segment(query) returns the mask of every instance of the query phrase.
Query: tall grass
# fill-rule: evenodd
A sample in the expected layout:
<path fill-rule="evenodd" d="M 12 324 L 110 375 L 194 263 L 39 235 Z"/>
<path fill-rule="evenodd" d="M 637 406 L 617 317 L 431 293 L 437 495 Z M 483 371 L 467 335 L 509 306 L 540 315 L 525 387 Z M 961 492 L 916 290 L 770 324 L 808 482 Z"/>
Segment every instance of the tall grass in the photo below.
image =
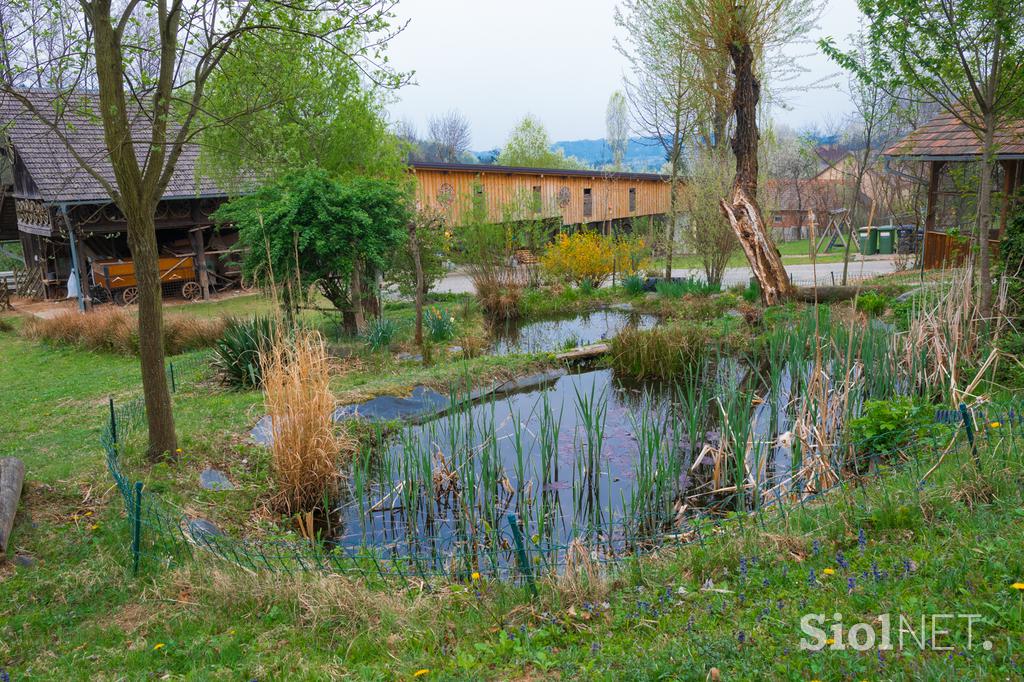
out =
<path fill-rule="evenodd" d="M 710 332 L 704 326 L 683 321 L 678 323 L 664 325 L 645 330 L 626 327 L 610 341 L 610 364 L 617 373 L 639 379 L 678 380 L 684 375 L 702 368 L 708 357 L 711 340 Z"/>
<path fill-rule="evenodd" d="M 272 443 L 272 472 L 275 488 L 272 503 L 275 508 L 289 515 L 326 511 L 325 504 L 336 500 L 343 459 L 350 459 L 355 449 L 354 442 L 348 434 L 337 432 L 333 421 L 335 402 L 330 387 L 330 361 L 324 339 L 315 331 L 301 331 L 286 342 L 282 336 L 261 358 L 265 407 L 271 419 Z"/>
<path fill-rule="evenodd" d="M 51 318 L 28 317 L 22 327 L 22 334 L 30 339 L 80 347 L 93 351 L 132 355 L 139 353 L 139 338 L 137 317 L 126 308 L 105 306 L 89 312 L 67 311 Z M 199 318 L 183 315 L 165 315 L 163 320 L 165 349 L 167 354 L 172 355 L 214 345 L 223 334 L 229 322 L 224 318 Z"/>

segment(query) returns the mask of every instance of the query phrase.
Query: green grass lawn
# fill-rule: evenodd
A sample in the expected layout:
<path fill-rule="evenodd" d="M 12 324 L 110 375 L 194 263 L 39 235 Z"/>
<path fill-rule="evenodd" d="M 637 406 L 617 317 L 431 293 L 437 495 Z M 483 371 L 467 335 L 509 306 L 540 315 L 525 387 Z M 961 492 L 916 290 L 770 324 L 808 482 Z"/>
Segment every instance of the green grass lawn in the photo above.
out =
<path fill-rule="evenodd" d="M 697 543 L 662 548 L 655 556 L 629 560 L 600 578 L 544 579 L 535 601 L 519 586 L 492 581 L 381 586 L 339 576 L 249 574 L 207 555 L 177 567 L 147 555 L 140 577 L 131 576 L 128 532 L 122 502 L 106 471 L 98 437 L 109 396 L 122 401 L 138 394 L 137 360 L 40 345 L 0 331 L 0 454 L 24 458 L 29 474 L 6 562 L 0 560 L 0 667 L 13 679 L 183 679 L 196 680 L 443 679 L 706 680 L 714 667 L 723 679 L 1011 679 L 1021 677 L 1024 593 L 1010 587 L 1024 578 L 1024 454 L 997 437 L 982 442 L 980 468 L 958 447 L 922 485 L 934 453 L 915 453 L 923 459 L 885 468 L 877 479 L 863 480 L 801 505 L 707 528 Z M 130 458 L 131 472 L 187 512 L 218 518 L 234 531 L 260 522 L 268 474 L 266 453 L 245 443 L 244 435 L 262 409 L 259 393 L 232 391 L 210 381 L 184 385 L 174 398 L 183 455 L 177 463 L 152 465 Z M 939 619 L 937 644 L 953 650 L 921 650 L 905 632 L 903 650 L 801 650 L 800 618 L 809 613 L 825 614 L 824 628 L 841 612 L 844 627 L 862 621 L 880 628 L 880 615 L 891 614 L 895 643 L 900 614 L 920 629 L 920 616 L 974 614 L 970 645 L 963 619 Z M 516 372 L 540 358 L 486 358 L 425 368 L 407 363 L 366 362 L 335 380 L 339 393 L 382 390 L 469 373 Z M 215 494 L 197 490 L 197 472 L 211 463 L 227 471 L 240 489 Z M 14 555 L 31 557 L 30 566 L 14 565 Z"/>
<path fill-rule="evenodd" d="M 798 265 L 813 263 L 809 253 L 810 243 L 806 240 L 776 243 L 785 265 Z M 703 267 L 699 257 L 691 255 L 683 255 L 673 258 L 673 269 L 695 269 L 699 270 Z M 820 264 L 843 262 L 843 252 L 841 248 L 835 248 L 831 252 L 818 254 L 816 262 Z M 746 267 L 748 263 L 742 250 L 738 250 L 729 258 L 728 267 Z M 664 259 L 653 259 L 650 263 L 649 270 L 657 272 L 664 269 Z M 850 259 L 854 260 L 858 254 L 854 251 Z"/>

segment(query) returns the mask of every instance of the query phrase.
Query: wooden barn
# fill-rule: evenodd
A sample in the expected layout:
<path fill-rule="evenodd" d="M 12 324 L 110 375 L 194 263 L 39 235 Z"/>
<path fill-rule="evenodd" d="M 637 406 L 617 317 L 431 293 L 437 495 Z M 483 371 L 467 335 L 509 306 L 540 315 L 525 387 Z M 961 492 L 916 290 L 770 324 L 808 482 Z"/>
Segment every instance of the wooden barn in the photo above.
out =
<path fill-rule="evenodd" d="M 668 213 L 670 192 L 667 175 L 583 170 L 548 169 L 489 165 L 413 162 L 411 169 L 417 180 L 418 205 L 448 213 L 450 223 L 457 227 L 476 206 L 485 209 L 489 220 L 496 222 L 524 220 L 545 220 L 562 227 L 590 225 L 609 232 L 613 229 L 629 230 L 637 219 L 661 218 Z"/>
<path fill-rule="evenodd" d="M 982 158 L 982 145 L 977 134 L 949 113 L 943 113 L 911 132 L 884 152 L 887 158 L 918 162 L 925 166 L 927 175 L 927 206 L 924 223 L 924 249 L 921 267 L 927 269 L 958 265 L 965 259 L 969 250 L 969 243 L 954 232 L 968 233 L 974 230 L 973 213 L 965 212 L 969 220 L 965 221 L 956 206 L 964 195 L 964 188 L 957 187 L 951 173 L 959 164 L 979 164 Z M 996 175 L 993 185 L 993 218 L 990 236 L 990 245 L 995 252 L 1008 220 L 1019 203 L 1021 189 L 1024 184 L 1024 119 L 1008 122 L 995 136 Z M 976 188 L 972 188 L 966 193 L 971 201 L 976 193 Z"/>
<path fill-rule="evenodd" d="M 99 180 L 85 169 L 79 159 L 112 184 L 113 175 L 97 110 L 97 96 L 90 94 L 59 95 L 51 91 L 22 90 L 42 119 L 9 94 L 0 96 L 0 149 L 7 172 L 0 215 L 0 235 L 20 240 L 28 277 L 34 281 L 33 290 L 48 299 L 78 297 L 82 309 L 98 301 L 132 302 L 136 293 L 124 217 Z M 227 197 L 212 181 L 197 174 L 198 146 L 187 144 L 157 210 L 156 223 L 165 293 L 193 299 L 208 298 L 212 291 L 239 281 L 240 271 L 232 247 L 238 235 L 213 233 L 211 215 Z M 148 135 L 146 122 L 139 122 L 136 135 Z"/>

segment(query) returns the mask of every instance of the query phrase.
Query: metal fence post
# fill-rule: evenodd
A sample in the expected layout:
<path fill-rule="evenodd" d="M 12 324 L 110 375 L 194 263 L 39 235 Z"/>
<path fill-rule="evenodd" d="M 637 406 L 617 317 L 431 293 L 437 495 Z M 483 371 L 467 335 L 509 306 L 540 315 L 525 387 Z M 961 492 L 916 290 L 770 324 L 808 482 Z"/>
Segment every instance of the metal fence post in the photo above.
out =
<path fill-rule="evenodd" d="M 966 432 L 967 438 L 972 450 L 972 456 L 977 466 L 980 465 L 977 448 L 975 440 L 973 424 L 971 416 L 965 403 L 961 402 L 959 405 L 959 410 L 961 414 Z"/>
<path fill-rule="evenodd" d="M 111 433 L 113 443 L 117 443 L 118 438 L 117 435 L 117 425 L 114 401 L 111 396 L 109 399 L 110 427 Z"/>
<path fill-rule="evenodd" d="M 141 520 L 141 507 L 143 483 L 140 481 L 136 481 L 134 488 L 132 531 L 133 576 L 137 576 L 139 568 L 140 560 Z"/>
<path fill-rule="evenodd" d="M 171 388 L 172 393 L 176 392 L 176 382 L 174 364 L 173 362 L 169 362 L 169 369 Z"/>
<path fill-rule="evenodd" d="M 507 517 L 512 530 L 516 552 L 517 560 L 521 572 L 526 578 L 528 586 L 533 597 L 537 597 L 538 593 L 531 567 L 529 565 L 522 534 L 516 514 L 510 512 Z"/>

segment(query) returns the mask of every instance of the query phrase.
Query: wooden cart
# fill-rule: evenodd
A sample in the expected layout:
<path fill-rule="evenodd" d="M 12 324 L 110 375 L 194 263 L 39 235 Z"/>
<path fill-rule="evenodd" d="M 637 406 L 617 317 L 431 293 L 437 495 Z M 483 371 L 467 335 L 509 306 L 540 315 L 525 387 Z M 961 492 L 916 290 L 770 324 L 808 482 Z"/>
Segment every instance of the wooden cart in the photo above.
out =
<path fill-rule="evenodd" d="M 131 260 L 105 260 L 92 262 L 92 285 L 90 293 L 96 302 L 114 301 L 122 305 L 129 305 L 135 302 L 138 296 L 138 285 L 135 274 L 134 265 Z M 195 264 L 192 256 L 160 258 L 158 262 L 161 283 L 165 289 L 179 289 L 181 294 L 185 299 L 193 301 L 202 298 L 202 290 L 197 280 Z"/>

